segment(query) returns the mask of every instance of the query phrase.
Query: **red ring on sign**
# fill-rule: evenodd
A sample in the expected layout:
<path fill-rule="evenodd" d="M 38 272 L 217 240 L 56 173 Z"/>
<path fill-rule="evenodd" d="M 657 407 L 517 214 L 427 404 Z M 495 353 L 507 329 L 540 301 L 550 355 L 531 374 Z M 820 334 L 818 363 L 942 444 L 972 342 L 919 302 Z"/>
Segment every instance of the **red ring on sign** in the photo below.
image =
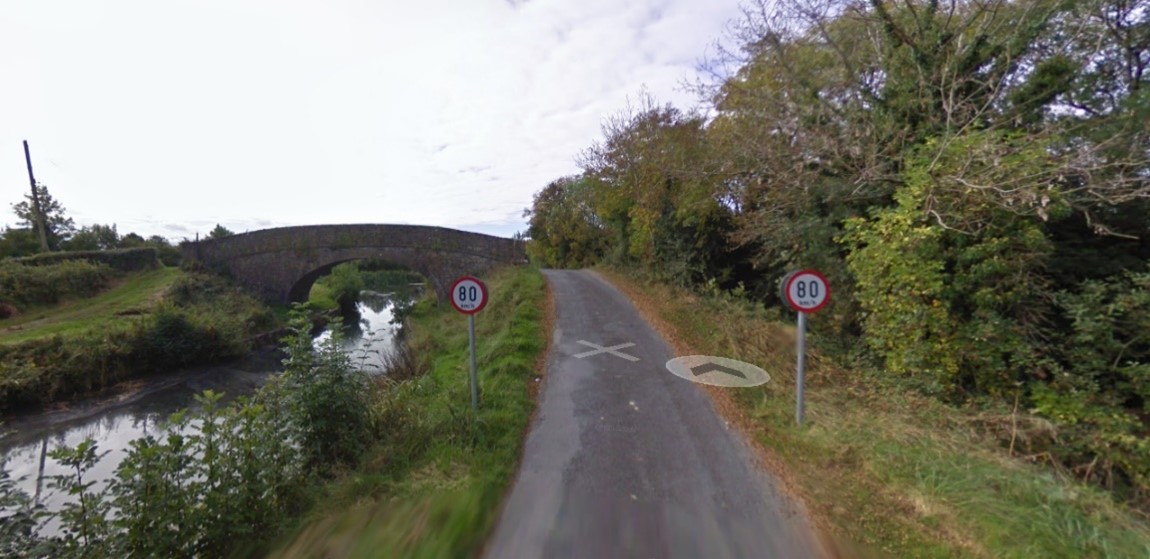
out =
<path fill-rule="evenodd" d="M 831 300 L 831 287 L 825 276 L 816 270 L 810 269 L 804 269 L 791 274 L 784 287 L 784 292 L 788 303 L 794 310 L 810 314 L 818 311 L 825 307 Z M 826 289 L 826 295 L 823 301 L 818 305 L 810 309 L 802 309 L 791 299 L 790 292 L 791 284 L 800 277 L 807 274 L 815 276 L 821 280 Z"/>
<path fill-rule="evenodd" d="M 463 314 L 474 314 L 479 312 L 486 306 L 488 299 L 488 292 L 485 283 L 477 278 L 470 276 L 464 276 L 457 279 L 452 285 L 449 292 L 451 294 L 450 301 L 454 309 Z M 469 280 L 474 282 L 479 286 L 480 292 L 480 302 L 476 308 L 469 310 L 463 309 L 456 304 L 454 294 L 457 287 L 463 282 Z"/>

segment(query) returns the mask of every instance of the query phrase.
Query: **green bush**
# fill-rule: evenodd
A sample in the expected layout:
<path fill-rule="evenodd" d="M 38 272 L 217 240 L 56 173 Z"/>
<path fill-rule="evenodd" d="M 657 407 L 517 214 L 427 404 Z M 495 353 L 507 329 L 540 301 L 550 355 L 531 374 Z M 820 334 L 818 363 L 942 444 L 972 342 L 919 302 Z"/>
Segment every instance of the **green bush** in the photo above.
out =
<path fill-rule="evenodd" d="M 347 262 L 335 266 L 327 276 L 321 278 L 320 282 L 328 290 L 330 297 L 335 300 L 344 316 L 352 316 L 355 312 L 361 291 L 365 290 L 365 283 L 356 262 Z"/>
<path fill-rule="evenodd" d="M 96 263 L 83 260 L 75 260 L 43 265 L 25 265 L 12 261 L 0 263 L 0 303 L 7 303 L 19 308 L 42 305 L 51 305 L 71 297 L 89 297 L 104 289 L 115 276 L 114 270 L 106 264 Z"/>
<path fill-rule="evenodd" d="M 46 253 L 12 260 L 17 263 L 33 266 L 46 266 L 71 261 L 85 261 L 102 264 L 122 272 L 129 272 L 145 270 L 156 267 L 159 263 L 157 249 L 153 247 L 138 247 L 134 248 L 107 250 Z"/>
<path fill-rule="evenodd" d="M 1050 344 L 1049 357 L 1043 362 L 1048 379 L 1030 384 L 1035 410 L 1056 422 L 1060 429 L 1059 444 L 1037 450 L 1049 451 L 1082 476 L 1139 499 L 1150 498 L 1150 441 L 1145 436 L 1144 414 L 1150 407 L 1150 272 L 1130 272 L 1103 281 L 1087 280 L 1077 292 L 1060 292 L 1056 298 L 1064 320 L 1069 326 L 1064 334 Z"/>
<path fill-rule="evenodd" d="M 240 355 L 247 349 L 242 328 L 234 322 L 204 321 L 192 314 L 184 312 L 173 306 L 165 305 L 156 310 L 147 320 L 138 323 L 130 359 L 135 368 L 146 370 L 179 368 L 197 363 L 211 362 L 224 358 Z"/>
<path fill-rule="evenodd" d="M 292 442 L 294 436 L 282 406 L 278 386 L 274 382 L 251 398 L 241 398 L 226 406 L 219 404 L 222 394 L 207 392 L 196 398 L 200 409 L 173 414 L 165 438 L 146 437 L 132 442 L 126 458 L 121 463 L 103 498 L 117 513 L 104 547 L 110 556 L 155 557 L 223 557 L 244 545 L 250 546 L 281 530 L 304 501 L 305 471 Z"/>
<path fill-rule="evenodd" d="M 205 304 L 218 299 L 228 297 L 232 292 L 236 292 L 238 288 L 224 280 L 209 274 L 197 273 L 193 272 L 185 275 L 176 280 L 168 289 L 164 297 L 165 301 L 179 307 L 188 307 Z"/>
<path fill-rule="evenodd" d="M 1069 332 L 1058 346 L 1062 362 L 1079 384 L 1079 388 L 1089 388 L 1091 392 L 1103 392 L 1103 399 L 1107 404 L 1131 407 L 1145 407 L 1150 401 L 1150 272 L 1129 272 L 1101 281 L 1085 281 L 1078 293 L 1060 292 L 1056 299 L 1071 327 Z"/>
<path fill-rule="evenodd" d="M 15 482 L 0 461 L 0 557 L 47 556 L 49 551 L 35 535 L 36 525 L 43 516 L 42 506 L 34 503 L 30 497 L 16 486 Z"/>
<path fill-rule="evenodd" d="M 282 376 L 290 412 L 300 437 L 301 447 L 309 466 L 316 469 L 352 464 L 369 443 L 371 418 L 369 384 L 365 375 L 355 370 L 347 353 L 341 349 L 340 328 L 335 324 L 331 329 L 332 335 L 316 349 L 311 336 L 311 322 L 301 306 L 292 311 L 290 324 L 291 335 L 284 340 L 288 353 Z"/>
<path fill-rule="evenodd" d="M 224 557 L 253 548 L 282 530 L 306 502 L 307 472 L 297 448 L 290 418 L 284 411 L 282 387 L 273 381 L 250 398 L 240 398 L 226 406 L 220 404 L 221 394 L 209 391 L 196 397 L 198 410 L 173 413 L 160 439 L 150 435 L 133 441 L 104 490 L 94 491 L 93 469 L 102 455 L 91 438 L 74 447 L 57 447 L 49 455 L 66 468 L 67 474 L 52 476 L 50 487 L 72 497 L 59 511 L 47 514 L 29 504 L 0 466 L 0 537 L 0 552 L 6 557 Z M 58 521 L 60 535 L 49 538 L 38 533 L 51 518 Z"/>
<path fill-rule="evenodd" d="M 1014 392 L 1017 382 L 1029 380 L 1036 352 L 1034 342 L 1038 319 L 1044 306 L 1041 267 L 1052 246 L 1037 223 L 1022 219 L 992 204 L 983 204 L 975 197 L 944 192 L 924 162 L 906 171 L 907 184 L 894 195 L 898 206 L 873 210 L 869 218 L 847 219 L 842 242 L 851 249 L 846 262 L 856 281 L 855 296 L 864 312 L 862 323 L 868 344 L 883 360 L 887 370 L 903 376 L 928 393 L 951 396 L 959 400 L 984 393 L 1000 397 Z M 930 204 L 940 206 L 953 203 L 949 220 L 977 229 L 973 233 L 944 226 L 921 209 Z"/>

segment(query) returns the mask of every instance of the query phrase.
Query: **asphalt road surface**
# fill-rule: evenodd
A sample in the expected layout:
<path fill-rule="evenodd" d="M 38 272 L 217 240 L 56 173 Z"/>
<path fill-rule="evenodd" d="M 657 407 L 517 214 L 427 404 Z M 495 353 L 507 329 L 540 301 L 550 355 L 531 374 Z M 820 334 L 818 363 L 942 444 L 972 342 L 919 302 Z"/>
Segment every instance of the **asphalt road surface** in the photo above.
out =
<path fill-rule="evenodd" d="M 804 516 L 776 490 L 769 476 L 757 468 L 744 440 L 718 416 L 706 394 L 696 384 L 669 373 L 664 364 L 675 355 L 620 292 L 589 271 L 545 271 L 555 296 L 556 322 L 537 414 L 527 439 L 523 461 L 484 556 L 488 558 L 772 558 L 795 559 L 821 556 Z"/>

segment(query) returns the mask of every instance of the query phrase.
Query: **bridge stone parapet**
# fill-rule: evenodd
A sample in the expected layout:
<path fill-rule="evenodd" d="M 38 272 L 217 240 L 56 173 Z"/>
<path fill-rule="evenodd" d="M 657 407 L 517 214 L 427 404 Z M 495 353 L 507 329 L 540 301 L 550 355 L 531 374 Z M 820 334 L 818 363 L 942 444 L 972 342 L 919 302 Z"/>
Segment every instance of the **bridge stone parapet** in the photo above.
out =
<path fill-rule="evenodd" d="M 445 297 L 452 281 L 463 274 L 482 275 L 496 266 L 523 263 L 527 259 L 522 241 L 440 227 L 412 225 L 356 224 L 352 225 L 318 225 L 276 228 L 181 244 L 184 261 L 192 261 L 230 276 L 269 303 L 305 302 L 313 282 L 340 263 L 362 259 L 376 259 L 403 266 L 422 274 L 441 297 Z"/>

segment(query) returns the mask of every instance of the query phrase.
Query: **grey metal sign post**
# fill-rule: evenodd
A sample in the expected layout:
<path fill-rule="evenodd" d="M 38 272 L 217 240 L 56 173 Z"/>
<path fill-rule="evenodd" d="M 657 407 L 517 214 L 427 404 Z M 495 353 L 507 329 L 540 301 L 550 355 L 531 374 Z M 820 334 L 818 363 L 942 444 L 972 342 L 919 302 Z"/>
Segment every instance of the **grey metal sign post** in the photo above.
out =
<path fill-rule="evenodd" d="M 804 381 L 806 361 L 805 354 L 805 339 L 807 316 L 805 312 L 799 311 L 797 322 L 797 340 L 796 344 L 797 356 L 796 393 L 796 425 L 802 425 L 804 413 Z"/>
<path fill-rule="evenodd" d="M 458 312 L 468 315 L 470 361 L 470 378 L 471 400 L 473 412 L 478 413 L 478 383 L 476 359 L 475 324 L 474 315 L 484 308 L 487 302 L 488 296 L 485 284 L 478 279 L 470 276 L 465 276 L 456 280 L 451 287 L 451 301 L 453 306 Z"/>
<path fill-rule="evenodd" d="M 473 412 L 477 412 L 478 406 L 478 384 L 476 358 L 475 325 L 475 318 L 474 314 L 468 314 L 469 335 L 470 363 L 470 381 L 471 397 Z"/>
<path fill-rule="evenodd" d="M 802 426 L 804 413 L 804 382 L 806 363 L 805 338 L 807 326 L 807 314 L 820 310 L 830 302 L 830 287 L 825 277 L 816 270 L 807 269 L 793 272 L 784 277 L 781 287 L 784 299 L 798 313 L 796 339 L 797 362 L 796 383 L 796 424 Z"/>

